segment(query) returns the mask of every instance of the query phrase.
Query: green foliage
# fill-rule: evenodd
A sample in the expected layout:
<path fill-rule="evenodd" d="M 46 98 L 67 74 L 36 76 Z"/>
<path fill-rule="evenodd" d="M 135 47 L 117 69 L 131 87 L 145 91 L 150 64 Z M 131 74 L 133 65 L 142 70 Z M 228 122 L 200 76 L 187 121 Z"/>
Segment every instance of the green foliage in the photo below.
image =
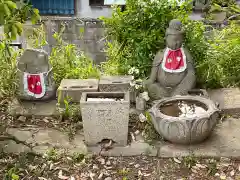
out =
<path fill-rule="evenodd" d="M 210 20 L 214 20 L 215 19 L 213 15 L 213 13 L 220 12 L 224 12 L 226 13 L 226 17 L 231 19 L 233 16 L 235 20 L 236 19 L 240 20 L 240 15 L 239 17 L 240 11 L 240 7 L 236 2 L 235 0 L 227 0 L 229 1 L 221 0 L 216 0 L 212 1 L 211 7 L 206 15 L 207 15 L 206 18 Z"/>
<path fill-rule="evenodd" d="M 240 26 L 233 23 L 227 27 L 222 30 L 214 30 L 214 34 L 212 39 L 208 43 L 208 48 L 205 59 L 198 63 L 197 70 L 198 68 L 199 75 L 198 77 L 202 83 L 204 83 L 206 87 L 212 88 L 223 87 L 240 86 L 240 75 L 239 77 L 240 69 L 240 62 L 239 58 L 240 46 L 240 39 L 239 35 L 240 31 Z"/>
<path fill-rule="evenodd" d="M 31 5 L 24 3 L 20 0 L 14 0 L 16 1 L 10 0 L 1 0 L 0 3 L 0 25 L 3 25 L 4 27 L 4 32 L 7 36 L 7 38 L 16 39 L 17 35 L 21 35 L 21 34 L 23 30 L 23 26 L 24 22 L 30 18 L 33 24 L 35 23 L 40 19 L 39 12 L 37 9 L 33 9 Z"/>
<path fill-rule="evenodd" d="M 35 28 L 31 27 L 32 26 L 28 27 L 25 27 L 24 30 L 23 34 L 26 38 L 27 36 L 27 43 L 29 47 L 35 48 L 37 49 L 42 47 L 46 45 L 47 45 L 46 36 L 46 32 L 43 24 L 42 23 L 39 27 Z"/>
<path fill-rule="evenodd" d="M 17 86 L 18 88 L 17 82 L 16 71 L 17 73 L 16 64 L 16 60 L 19 55 L 22 52 L 20 51 L 14 51 L 13 48 L 8 45 L 10 41 L 4 40 L 0 42 L 0 70 L 1 68 L 0 75 L 0 98 L 7 97 L 5 96 L 10 97 L 15 95 L 17 91 Z"/>
<path fill-rule="evenodd" d="M 217 4 L 221 6 L 226 6 L 224 7 L 236 4 L 236 0 L 212 0 L 211 3 L 213 4 Z"/>
<path fill-rule="evenodd" d="M 57 85 L 60 85 L 61 80 L 64 79 L 79 79 L 94 78 L 98 78 L 100 74 L 100 73 L 97 67 L 93 64 L 92 60 L 85 56 L 82 51 L 78 50 L 75 45 L 71 44 L 68 44 L 62 40 L 61 35 L 62 30 L 59 34 L 57 33 L 54 34 L 54 38 L 55 38 L 57 42 L 56 46 L 52 48 L 52 51 L 50 57 L 50 61 L 53 67 L 54 79 Z"/>
<path fill-rule="evenodd" d="M 140 77 L 144 77 L 148 76 L 151 69 L 151 63 L 157 51 L 165 47 L 165 31 L 170 20 L 174 18 L 180 19 L 183 23 L 186 34 L 185 39 L 184 46 L 188 47 L 194 60 L 197 73 L 197 79 L 199 87 L 210 88 L 214 88 L 235 86 L 239 86 L 240 79 L 239 76 L 239 52 L 240 37 L 238 36 L 240 25 L 232 24 L 222 30 L 214 30 L 207 39 L 206 25 L 199 21 L 192 21 L 187 17 L 189 13 L 189 7 L 187 2 L 179 7 L 177 7 L 175 3 L 170 6 L 167 0 L 145 1 L 144 0 L 138 1 L 129 0 L 127 3 L 127 10 L 121 13 L 119 9 L 115 7 L 111 18 L 102 18 L 108 27 L 108 35 L 112 40 L 108 45 L 107 54 L 108 52 L 108 61 L 102 64 L 103 71 L 107 74 L 127 74 L 128 70 L 132 67 L 139 69 L 140 73 Z M 239 10 L 235 8 L 235 13 Z"/>
<path fill-rule="evenodd" d="M 18 168 L 14 167 L 15 168 L 11 168 L 5 175 L 4 180 L 19 180 L 20 178 L 18 174 L 19 172 Z"/>
<path fill-rule="evenodd" d="M 126 10 L 121 13 L 120 8 L 116 7 L 113 9 L 113 13 L 111 18 L 102 18 L 104 22 L 108 28 L 108 37 L 112 39 L 112 43 L 108 43 L 108 62 L 103 64 L 102 67 L 106 74 L 127 74 L 128 69 L 133 66 L 140 70 L 142 76 L 148 75 L 152 61 L 155 55 L 158 50 L 164 48 L 165 44 L 165 31 L 167 27 L 170 20 L 174 18 L 178 18 L 183 19 L 187 16 L 190 9 L 189 3 L 186 2 L 183 6 L 177 7 L 177 4 L 170 4 L 168 0 L 161 0 L 153 1 L 143 0 L 139 1 L 131 0 L 126 1 Z"/>

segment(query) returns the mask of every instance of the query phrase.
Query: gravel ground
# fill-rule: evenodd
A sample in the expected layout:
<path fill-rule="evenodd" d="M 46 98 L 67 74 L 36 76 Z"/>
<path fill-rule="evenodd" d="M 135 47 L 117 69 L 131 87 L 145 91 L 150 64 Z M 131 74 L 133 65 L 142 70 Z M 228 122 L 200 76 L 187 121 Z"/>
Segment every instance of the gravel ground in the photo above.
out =
<path fill-rule="evenodd" d="M 225 158 L 221 158 L 217 160 L 211 159 L 197 159 L 193 157 L 187 157 L 183 159 L 164 159 L 149 157 L 108 157 L 92 156 L 85 157 L 79 154 L 72 157 L 60 157 L 52 150 L 42 157 L 31 154 L 12 155 L 8 154 L 1 154 L 0 165 L 0 178 L 4 180 L 18 179 L 25 180 L 56 180 L 60 179 L 71 180 L 136 180 L 165 180 L 163 179 L 172 180 L 210 180 L 221 179 L 234 180 L 240 179 L 240 162 Z"/>

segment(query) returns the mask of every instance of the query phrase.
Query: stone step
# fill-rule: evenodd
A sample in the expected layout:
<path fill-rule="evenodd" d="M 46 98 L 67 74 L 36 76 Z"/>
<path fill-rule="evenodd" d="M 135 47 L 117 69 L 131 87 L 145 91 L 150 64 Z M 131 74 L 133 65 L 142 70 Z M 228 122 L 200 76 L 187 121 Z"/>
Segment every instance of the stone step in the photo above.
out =
<path fill-rule="evenodd" d="M 211 99 L 216 102 L 219 103 L 219 107 L 224 113 L 232 115 L 240 114 L 240 89 L 238 88 L 221 88 L 223 89 L 209 90 L 208 89 L 208 93 L 210 97 L 210 99 Z"/>

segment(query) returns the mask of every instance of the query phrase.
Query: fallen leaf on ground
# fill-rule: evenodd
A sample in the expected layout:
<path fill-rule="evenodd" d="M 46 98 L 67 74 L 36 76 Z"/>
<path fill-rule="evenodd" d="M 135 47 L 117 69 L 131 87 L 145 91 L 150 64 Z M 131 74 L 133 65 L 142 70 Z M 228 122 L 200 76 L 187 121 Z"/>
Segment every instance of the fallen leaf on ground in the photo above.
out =
<path fill-rule="evenodd" d="M 175 158 L 173 158 L 174 162 L 179 163 L 177 164 L 181 164 L 181 161 L 179 159 Z"/>
<path fill-rule="evenodd" d="M 38 177 L 39 180 L 48 180 L 46 178 L 42 177 Z"/>
<path fill-rule="evenodd" d="M 234 176 L 235 175 L 235 171 L 233 169 L 230 173 L 230 176 Z"/>
<path fill-rule="evenodd" d="M 221 180 L 226 180 L 226 175 L 225 174 L 221 174 L 220 177 Z"/>
<path fill-rule="evenodd" d="M 58 174 L 58 178 L 64 180 L 66 180 L 70 178 L 66 176 L 63 176 L 62 171 L 61 169 Z"/>

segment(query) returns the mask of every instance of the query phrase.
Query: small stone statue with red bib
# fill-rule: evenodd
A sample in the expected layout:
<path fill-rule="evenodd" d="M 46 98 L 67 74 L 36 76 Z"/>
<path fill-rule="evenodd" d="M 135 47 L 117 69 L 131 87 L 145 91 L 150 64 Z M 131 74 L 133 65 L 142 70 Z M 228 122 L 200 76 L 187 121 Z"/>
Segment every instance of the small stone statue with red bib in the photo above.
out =
<path fill-rule="evenodd" d="M 169 27 L 166 31 L 166 43 L 167 47 L 162 51 L 162 50 L 157 53 L 153 62 L 150 78 L 145 82 L 145 86 L 149 93 L 150 98 L 153 100 L 157 100 L 166 97 L 178 95 L 187 95 L 188 91 L 194 88 L 196 82 L 196 78 L 194 66 L 194 63 L 191 56 L 189 52 L 183 45 L 183 39 L 184 33 L 182 29 L 182 24 L 179 20 L 175 19 L 169 22 Z"/>

